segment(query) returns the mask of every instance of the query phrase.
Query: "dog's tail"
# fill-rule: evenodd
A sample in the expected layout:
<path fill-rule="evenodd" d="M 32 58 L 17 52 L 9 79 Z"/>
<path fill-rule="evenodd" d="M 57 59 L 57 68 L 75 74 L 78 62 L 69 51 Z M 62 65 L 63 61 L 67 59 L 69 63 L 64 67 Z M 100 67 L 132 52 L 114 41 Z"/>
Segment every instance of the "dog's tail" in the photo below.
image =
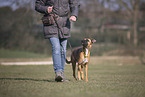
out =
<path fill-rule="evenodd" d="M 71 60 L 69 62 L 66 57 L 66 63 L 68 64 L 72 63 Z"/>

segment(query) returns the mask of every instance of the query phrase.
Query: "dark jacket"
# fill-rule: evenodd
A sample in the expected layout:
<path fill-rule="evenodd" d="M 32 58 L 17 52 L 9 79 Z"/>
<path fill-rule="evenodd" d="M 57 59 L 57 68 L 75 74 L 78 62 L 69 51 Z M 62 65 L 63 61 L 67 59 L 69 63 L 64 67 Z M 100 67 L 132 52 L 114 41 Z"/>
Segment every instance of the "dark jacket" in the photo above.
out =
<path fill-rule="evenodd" d="M 54 25 L 48 26 L 43 26 L 44 28 L 44 34 L 45 38 L 54 37 L 62 38 L 66 38 L 70 37 L 70 22 L 68 17 L 69 11 L 71 16 L 75 16 L 78 17 L 78 15 L 79 7 L 78 9 L 79 4 L 78 0 L 36 0 L 35 10 L 45 15 L 49 14 L 47 10 L 47 9 L 49 6 L 53 6 L 53 12 L 59 16 L 59 20 L 58 18 L 57 22 L 61 28 L 62 29 L 62 33 L 60 29 L 59 31 L 57 24 L 55 23 Z"/>

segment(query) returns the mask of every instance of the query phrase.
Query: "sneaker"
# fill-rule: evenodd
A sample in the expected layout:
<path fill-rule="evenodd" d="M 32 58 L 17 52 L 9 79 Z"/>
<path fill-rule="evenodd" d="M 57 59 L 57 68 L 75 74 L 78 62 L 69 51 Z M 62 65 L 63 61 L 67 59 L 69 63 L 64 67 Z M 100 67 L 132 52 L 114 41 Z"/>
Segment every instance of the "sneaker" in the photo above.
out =
<path fill-rule="evenodd" d="M 62 76 L 62 80 L 60 81 L 64 82 L 68 82 L 69 80 L 64 77 L 64 72 L 61 72 Z"/>
<path fill-rule="evenodd" d="M 58 72 L 56 72 L 56 74 L 55 81 L 60 82 L 61 82 L 63 78 L 60 71 Z"/>

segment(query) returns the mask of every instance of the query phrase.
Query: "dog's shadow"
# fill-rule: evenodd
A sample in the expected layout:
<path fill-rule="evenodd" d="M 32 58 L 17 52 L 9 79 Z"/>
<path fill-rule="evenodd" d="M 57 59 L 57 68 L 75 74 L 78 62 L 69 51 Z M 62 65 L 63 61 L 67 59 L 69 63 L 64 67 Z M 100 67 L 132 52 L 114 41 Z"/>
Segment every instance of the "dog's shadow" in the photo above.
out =
<path fill-rule="evenodd" d="M 56 82 L 53 80 L 49 80 L 43 79 L 39 79 L 27 78 L 0 78 L 0 80 L 18 80 L 31 81 L 35 81 L 42 82 L 40 81 L 45 82 Z"/>

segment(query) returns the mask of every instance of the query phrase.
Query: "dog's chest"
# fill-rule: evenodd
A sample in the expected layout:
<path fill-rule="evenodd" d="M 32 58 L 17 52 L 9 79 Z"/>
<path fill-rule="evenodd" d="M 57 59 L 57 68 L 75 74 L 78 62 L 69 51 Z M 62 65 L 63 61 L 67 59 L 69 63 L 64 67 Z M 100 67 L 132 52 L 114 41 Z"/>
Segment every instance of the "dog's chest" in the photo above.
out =
<path fill-rule="evenodd" d="M 79 55 L 80 55 L 79 58 L 78 63 L 82 63 L 85 59 L 89 61 L 89 58 L 90 54 L 89 49 L 85 48 L 87 49 L 82 49 L 82 50 Z"/>

